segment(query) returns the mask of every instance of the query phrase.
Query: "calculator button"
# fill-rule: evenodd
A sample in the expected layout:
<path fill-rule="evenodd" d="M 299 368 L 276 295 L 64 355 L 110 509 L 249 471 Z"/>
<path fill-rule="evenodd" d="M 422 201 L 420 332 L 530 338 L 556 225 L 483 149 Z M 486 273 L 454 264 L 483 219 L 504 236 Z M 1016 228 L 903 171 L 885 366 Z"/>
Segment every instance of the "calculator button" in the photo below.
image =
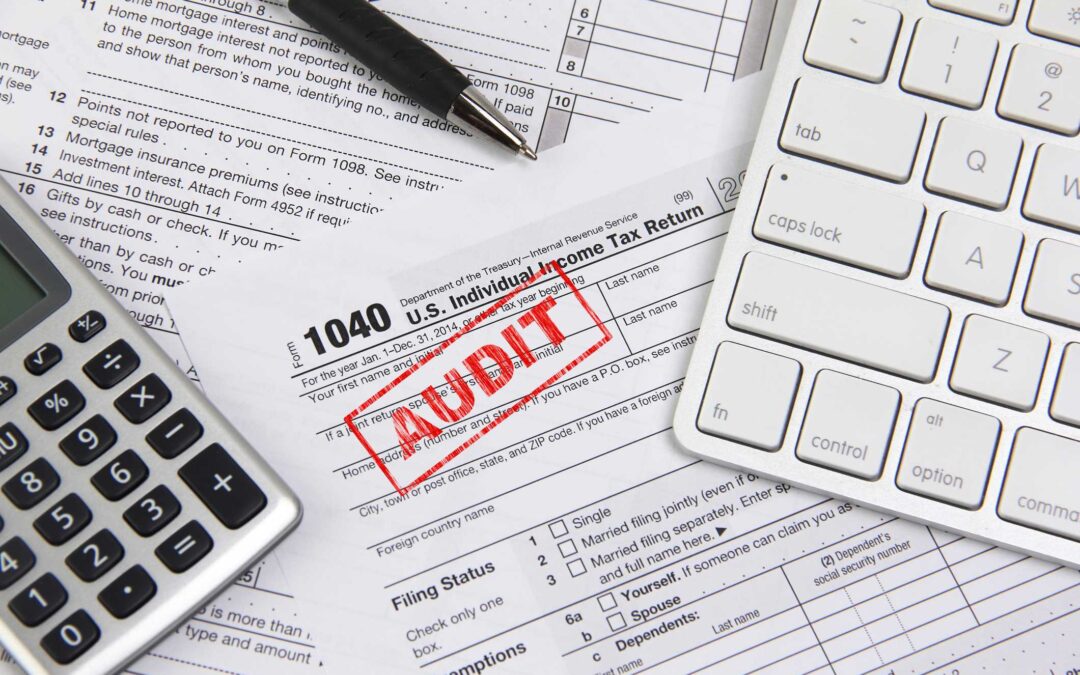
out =
<path fill-rule="evenodd" d="M 139 424 L 147 420 L 163 408 L 171 399 L 171 392 L 157 375 L 152 374 L 145 377 L 129 389 L 115 401 L 116 408 L 132 423 Z"/>
<path fill-rule="evenodd" d="M 124 549 L 116 537 L 108 529 L 103 529 L 75 549 L 66 559 L 66 564 L 80 579 L 86 582 L 92 582 L 104 575 L 116 565 L 124 556 Z"/>
<path fill-rule="evenodd" d="M 146 436 L 147 443 L 162 457 L 168 459 L 174 458 L 194 444 L 203 434 L 203 428 L 201 424 L 189 410 L 185 408 L 179 410 L 173 414 Z"/>
<path fill-rule="evenodd" d="M 213 540 L 203 527 L 198 522 L 193 520 L 172 535 L 154 550 L 156 555 L 173 573 L 181 573 L 189 569 L 206 555 L 213 547 Z"/>
<path fill-rule="evenodd" d="M 61 361 L 62 357 L 62 353 L 59 347 L 51 343 L 45 343 L 38 348 L 24 359 L 24 365 L 29 373 L 36 375 L 42 375 Z"/>
<path fill-rule="evenodd" d="M 12 423 L 7 423 L 0 426 L 0 471 L 9 466 L 25 453 L 29 447 L 29 443 L 24 434 Z"/>
<path fill-rule="evenodd" d="M 100 636 L 100 630 L 88 613 L 84 610 L 78 610 L 46 635 L 40 642 L 41 646 L 51 658 L 59 664 L 64 665 L 72 662 L 80 656 L 96 643 Z"/>
<path fill-rule="evenodd" d="M 60 477 L 45 458 L 39 458 L 27 466 L 18 474 L 4 483 L 2 490 L 15 506 L 23 510 L 31 508 L 39 503 L 55 490 L 60 485 Z"/>
<path fill-rule="evenodd" d="M 60 448 L 69 459 L 78 466 L 85 466 L 99 457 L 113 446 L 118 438 L 114 429 L 102 415 L 95 415 L 78 427 L 60 442 Z"/>
<path fill-rule="evenodd" d="M 68 331 L 70 336 L 76 341 L 81 343 L 87 341 L 102 331 L 106 326 L 106 321 L 103 315 L 99 311 L 92 310 L 87 312 L 69 326 Z"/>
<path fill-rule="evenodd" d="M 63 586 L 53 574 L 47 573 L 41 577 L 19 594 L 9 603 L 9 607 L 13 614 L 25 625 L 31 627 L 38 625 L 50 617 L 66 603 L 68 595 Z"/>
<path fill-rule="evenodd" d="M 146 465 L 132 449 L 125 451 L 92 476 L 91 482 L 104 497 L 111 501 L 116 501 L 124 497 L 145 481 L 149 472 Z"/>
<path fill-rule="evenodd" d="M 265 495 L 252 480 L 220 445 L 215 443 L 203 450 L 179 470 L 179 475 L 223 524 L 230 529 L 238 529 L 263 509 L 267 502 Z"/>
<path fill-rule="evenodd" d="M 2 404 L 14 396 L 17 391 L 16 383 L 9 376 L 0 376 L 0 404 Z"/>
<path fill-rule="evenodd" d="M 98 600 L 115 618 L 122 619 L 129 617 L 150 600 L 156 593 L 157 588 L 152 578 L 141 565 L 135 565 L 118 577 L 103 590 L 98 596 Z"/>
<path fill-rule="evenodd" d="M 66 543 L 88 525 L 92 519 L 92 513 L 82 499 L 77 494 L 69 494 L 33 522 L 34 527 L 42 537 L 52 545 L 56 546 Z"/>
<path fill-rule="evenodd" d="M 148 537 L 157 532 L 175 518 L 181 509 L 180 504 L 172 493 L 164 486 L 157 486 L 124 512 L 123 517 L 134 530 L 143 537 Z"/>
<path fill-rule="evenodd" d="M 21 537 L 14 537 L 0 546 L 0 590 L 6 589 L 20 579 L 35 565 L 36 559 L 32 551 Z"/>
<path fill-rule="evenodd" d="M 81 393 L 73 383 L 68 380 L 64 380 L 30 405 L 28 409 L 29 413 L 41 427 L 47 430 L 55 430 L 71 419 L 85 407 L 85 400 Z"/>
<path fill-rule="evenodd" d="M 83 366 L 83 371 L 99 388 L 106 389 L 111 388 L 129 376 L 141 363 L 139 357 L 125 340 L 117 340 L 95 356 Z"/>

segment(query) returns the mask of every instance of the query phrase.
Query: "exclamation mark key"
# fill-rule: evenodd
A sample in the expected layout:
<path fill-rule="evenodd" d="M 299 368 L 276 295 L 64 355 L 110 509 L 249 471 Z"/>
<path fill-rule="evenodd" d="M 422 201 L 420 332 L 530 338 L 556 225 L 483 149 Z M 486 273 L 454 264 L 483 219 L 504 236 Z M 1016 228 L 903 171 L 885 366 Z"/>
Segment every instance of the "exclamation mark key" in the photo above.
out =
<path fill-rule="evenodd" d="M 987 31 L 973 31 L 960 28 L 951 23 L 922 19 L 917 24 L 901 80 L 902 88 L 913 93 L 971 109 L 978 109 L 984 101 L 988 82 L 998 50 L 998 41 Z"/>
<path fill-rule="evenodd" d="M 213 549 L 213 540 L 203 527 L 196 521 L 192 520 L 168 538 L 155 549 L 155 554 L 162 563 L 173 572 L 178 574 L 187 571 Z"/>

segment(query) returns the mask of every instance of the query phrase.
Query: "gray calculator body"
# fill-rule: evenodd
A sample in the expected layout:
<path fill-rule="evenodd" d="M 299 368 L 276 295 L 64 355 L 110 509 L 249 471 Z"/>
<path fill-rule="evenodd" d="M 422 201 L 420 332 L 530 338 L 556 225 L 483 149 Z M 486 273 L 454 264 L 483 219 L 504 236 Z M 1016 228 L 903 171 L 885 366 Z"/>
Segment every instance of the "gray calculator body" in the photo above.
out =
<path fill-rule="evenodd" d="M 232 581 L 299 523 L 302 506 L 287 486 L 4 181 L 0 180 L 0 519 L 0 641 L 29 673 L 109 673 L 132 661 Z"/>

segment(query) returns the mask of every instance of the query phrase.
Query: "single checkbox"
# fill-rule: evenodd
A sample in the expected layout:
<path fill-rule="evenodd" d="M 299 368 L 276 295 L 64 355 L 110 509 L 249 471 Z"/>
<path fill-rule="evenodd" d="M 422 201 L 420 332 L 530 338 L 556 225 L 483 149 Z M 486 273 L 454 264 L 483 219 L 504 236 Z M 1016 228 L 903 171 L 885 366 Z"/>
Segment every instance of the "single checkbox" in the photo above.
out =
<path fill-rule="evenodd" d="M 559 520 L 549 524 L 549 530 L 554 538 L 559 538 L 568 534 L 568 530 L 564 521 Z"/>
<path fill-rule="evenodd" d="M 578 550 L 573 539 L 568 539 L 559 543 L 558 546 L 560 552 L 564 558 L 576 554 Z"/>
<path fill-rule="evenodd" d="M 617 612 L 606 617 L 609 626 L 613 631 L 621 629 L 626 626 L 626 622 L 621 612 Z"/>
<path fill-rule="evenodd" d="M 576 577 L 586 573 L 586 566 L 580 558 L 572 560 L 567 563 L 567 567 L 572 577 Z"/>
<path fill-rule="evenodd" d="M 607 593 L 597 598 L 601 611 L 609 611 L 613 609 L 617 606 L 617 601 L 615 597 L 612 593 Z"/>

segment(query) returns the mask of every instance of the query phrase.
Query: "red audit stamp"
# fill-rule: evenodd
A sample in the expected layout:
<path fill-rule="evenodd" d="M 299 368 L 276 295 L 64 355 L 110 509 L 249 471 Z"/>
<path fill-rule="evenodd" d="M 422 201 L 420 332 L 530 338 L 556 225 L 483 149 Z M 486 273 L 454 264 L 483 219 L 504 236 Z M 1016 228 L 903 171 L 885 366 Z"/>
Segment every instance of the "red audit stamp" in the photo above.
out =
<path fill-rule="evenodd" d="M 549 264 L 541 268 L 392 380 L 345 417 L 346 424 L 399 494 L 405 496 L 484 436 L 525 408 L 530 402 L 577 367 L 611 339 L 612 335 L 558 263 Z M 458 426 L 471 415 L 486 422 L 476 428 Z M 439 446 L 450 438 L 464 438 L 445 453 Z M 385 462 L 376 448 L 396 448 L 401 452 L 390 452 Z M 540 284 L 555 280 L 558 294 Z M 375 409 L 392 411 L 372 417 L 364 418 Z M 521 304 L 515 313 L 502 311 L 512 304 Z M 481 414 L 494 408 L 498 413 Z"/>

